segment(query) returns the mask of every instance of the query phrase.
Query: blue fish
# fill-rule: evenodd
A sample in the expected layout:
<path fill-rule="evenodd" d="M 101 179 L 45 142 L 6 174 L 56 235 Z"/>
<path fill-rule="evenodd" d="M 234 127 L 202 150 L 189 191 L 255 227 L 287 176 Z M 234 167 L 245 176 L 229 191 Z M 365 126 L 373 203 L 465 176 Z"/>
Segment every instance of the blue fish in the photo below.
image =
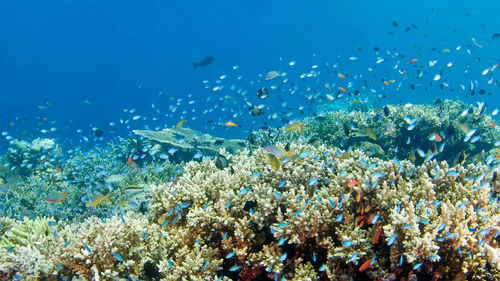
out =
<path fill-rule="evenodd" d="M 326 264 L 323 264 L 318 270 L 321 272 L 325 271 L 326 269 Z"/>
<path fill-rule="evenodd" d="M 280 193 L 276 191 L 273 192 L 273 193 L 275 197 L 279 198 L 280 199 L 284 198 L 282 197 L 284 196 Z"/>
<path fill-rule="evenodd" d="M 204 264 L 203 267 L 203 269 L 205 272 L 208 265 L 209 260 L 207 259 Z"/>
<path fill-rule="evenodd" d="M 342 241 L 342 243 L 343 247 L 347 248 L 352 246 L 352 241 L 348 240 L 344 241 Z"/>
<path fill-rule="evenodd" d="M 283 245 L 285 241 L 284 237 L 282 237 L 278 242 L 278 246 L 282 246 Z"/>
<path fill-rule="evenodd" d="M 334 202 L 330 199 L 328 199 L 328 201 L 331 207 L 334 208 L 335 208 L 335 206 Z"/>
<path fill-rule="evenodd" d="M 335 220 L 335 222 L 342 222 L 343 217 L 341 213 L 340 216 L 339 214 Z"/>
<path fill-rule="evenodd" d="M 358 256 L 358 254 L 356 251 L 351 257 L 349 260 L 349 262 L 352 262 L 356 260 Z"/>
<path fill-rule="evenodd" d="M 231 252 L 227 254 L 225 258 L 228 259 L 232 258 L 235 254 L 236 256 L 236 253 L 235 252 Z"/>
<path fill-rule="evenodd" d="M 387 244 L 389 246 L 391 246 L 395 241 L 398 236 L 396 233 L 395 235 L 394 235 L 388 239 Z"/>
<path fill-rule="evenodd" d="M 241 266 L 236 265 L 232 266 L 229 270 L 230 272 L 234 272 L 239 270 L 243 267 Z"/>
<path fill-rule="evenodd" d="M 279 261 L 285 261 L 287 257 L 287 253 L 285 253 L 280 256 Z"/>
<path fill-rule="evenodd" d="M 90 255 L 92 252 L 88 245 L 87 245 L 83 242 L 82 242 L 85 248 Z"/>
<path fill-rule="evenodd" d="M 303 210 L 298 210 L 294 213 L 293 217 L 297 217 L 302 211 Z"/>
<path fill-rule="evenodd" d="M 226 231 L 223 235 L 222 240 L 223 242 L 227 237 L 228 231 L 227 233 Z"/>
<path fill-rule="evenodd" d="M 239 194 L 243 196 L 246 195 L 250 190 L 251 192 L 251 190 L 247 188 L 244 188 L 240 190 L 239 193 Z"/>
<path fill-rule="evenodd" d="M 116 259 L 117 260 L 120 262 L 123 262 L 124 260 L 119 254 L 113 253 L 112 254 Z"/>
<path fill-rule="evenodd" d="M 413 270 L 416 270 L 420 268 L 423 264 L 424 263 L 418 263 L 413 266 Z"/>

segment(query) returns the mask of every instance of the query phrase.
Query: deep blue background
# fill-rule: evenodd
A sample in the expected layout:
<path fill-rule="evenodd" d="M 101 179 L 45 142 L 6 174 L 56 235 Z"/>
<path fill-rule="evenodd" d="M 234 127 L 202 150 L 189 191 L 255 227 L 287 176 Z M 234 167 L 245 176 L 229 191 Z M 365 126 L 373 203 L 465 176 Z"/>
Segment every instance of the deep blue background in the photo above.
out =
<path fill-rule="evenodd" d="M 304 71 L 315 63 L 336 62 L 338 54 L 344 58 L 355 55 L 361 58 L 370 51 L 369 60 L 362 64 L 344 62 L 343 69 L 349 72 L 363 71 L 374 62 L 373 45 L 407 54 L 407 60 L 422 52 L 424 56 L 431 55 L 431 48 L 454 48 L 458 45 L 471 45 L 471 36 L 484 45 L 483 49 L 474 48 L 473 57 L 481 57 L 481 62 L 470 68 L 479 71 L 499 61 L 500 40 L 491 40 L 491 34 L 500 31 L 498 16 L 500 1 L 459 1 L 455 0 L 433 1 L 329 1 L 274 1 L 264 0 L 242 1 L 194 1 L 190 0 L 172 1 L 101 1 L 40 1 L 2 0 L 0 6 L 0 131 L 7 131 L 14 136 L 23 138 L 22 131 L 27 131 L 25 139 L 40 134 L 40 128 L 56 127 L 58 131 L 48 136 L 70 138 L 77 135 L 75 130 L 80 128 L 90 136 L 92 126 L 107 128 L 109 122 L 127 118 L 123 108 L 135 108 L 140 115 L 152 115 L 151 102 L 162 110 L 163 117 L 174 99 L 192 94 L 197 103 L 191 107 L 203 110 L 206 105 L 202 101 L 211 91 L 203 88 L 202 80 L 214 80 L 222 74 L 230 74 L 232 65 L 240 65 L 239 73 L 248 81 L 256 78 L 258 74 L 282 67 L 290 60 L 295 60 Z M 400 98 L 415 103 L 432 101 L 440 93 L 421 92 L 399 93 L 397 97 L 389 95 L 388 102 L 399 102 Z M 197 61 L 207 55 L 216 56 L 216 61 L 212 65 L 193 71 L 192 61 Z M 472 60 L 463 54 L 450 56 L 446 59 L 461 67 Z M 497 86 L 490 97 L 482 97 L 492 108 L 500 104 Z M 160 120 L 151 126 L 171 126 L 181 117 Z M 186 123 L 192 127 L 202 129 L 206 124 L 202 120 Z M 403 28 L 414 23 L 419 29 L 404 33 Z M 461 75 L 455 75 L 455 82 L 467 85 L 471 79 L 462 81 Z M 53 105 L 44 111 L 38 108 L 47 101 Z M 416 44 L 425 46 L 421 52 L 412 47 Z M 39 125 L 35 119 L 44 117 L 48 120 Z M 399 23 L 399 29 L 391 25 L 393 19 Z M 362 46 L 366 51 L 356 51 L 354 46 Z M 463 94 L 449 94 L 448 97 L 459 96 L 463 99 Z M 147 120 L 132 128 L 144 126 Z M 123 129 L 118 133 L 127 134 L 127 130 Z M 85 99 L 92 104 L 81 103 Z"/>

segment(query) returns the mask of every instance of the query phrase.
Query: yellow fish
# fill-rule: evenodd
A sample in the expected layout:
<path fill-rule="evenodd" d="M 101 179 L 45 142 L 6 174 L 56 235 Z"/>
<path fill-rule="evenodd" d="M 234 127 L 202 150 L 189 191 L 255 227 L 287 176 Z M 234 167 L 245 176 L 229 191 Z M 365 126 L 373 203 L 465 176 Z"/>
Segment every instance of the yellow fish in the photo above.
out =
<path fill-rule="evenodd" d="M 367 127 L 366 132 L 368 136 L 369 137 L 374 140 L 377 140 L 377 136 L 375 132 L 370 128 L 368 128 Z"/>
<path fill-rule="evenodd" d="M 415 154 L 412 152 L 409 157 L 409 159 L 413 164 L 415 162 L 416 158 Z"/>
<path fill-rule="evenodd" d="M 104 196 L 102 193 L 98 193 L 94 195 L 93 195 L 91 200 L 86 203 L 86 206 L 89 207 L 93 207 L 97 206 L 101 204 L 105 201 L 111 201 L 107 198 L 112 194 L 110 193 Z"/>
<path fill-rule="evenodd" d="M 181 128 L 186 121 L 187 120 L 182 119 L 180 120 L 175 124 L 174 129 L 178 129 Z"/>
<path fill-rule="evenodd" d="M 266 153 L 266 156 L 272 167 L 274 171 L 278 171 L 280 167 L 280 161 L 276 156 L 272 154 Z"/>
<path fill-rule="evenodd" d="M 301 135 L 303 136 L 303 130 L 305 127 L 304 123 L 302 122 L 291 122 L 293 123 L 289 123 L 285 128 L 285 131 L 291 132 L 296 131 L 298 130 Z"/>

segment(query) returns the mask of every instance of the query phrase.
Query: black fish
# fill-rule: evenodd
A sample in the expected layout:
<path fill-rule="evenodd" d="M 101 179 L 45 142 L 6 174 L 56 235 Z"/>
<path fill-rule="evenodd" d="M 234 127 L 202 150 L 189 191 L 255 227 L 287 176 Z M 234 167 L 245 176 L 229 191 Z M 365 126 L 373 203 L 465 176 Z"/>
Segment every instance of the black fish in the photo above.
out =
<path fill-rule="evenodd" d="M 392 25 L 397 28 L 399 26 L 397 22 L 396 21 L 392 21 Z"/>
<path fill-rule="evenodd" d="M 466 155 L 464 151 L 462 151 L 459 155 L 457 162 L 460 164 L 463 164 L 465 160 L 468 155 L 467 153 Z"/>
<path fill-rule="evenodd" d="M 387 105 L 383 107 L 383 110 L 386 117 L 390 115 L 390 110 L 388 106 Z"/>
<path fill-rule="evenodd" d="M 218 169 L 223 170 L 223 169 L 228 167 L 228 161 L 226 157 L 220 154 L 218 154 L 215 160 L 215 165 Z"/>
<path fill-rule="evenodd" d="M 258 89 L 257 93 L 257 97 L 261 99 L 263 99 L 267 98 L 269 94 L 268 95 L 268 90 L 265 88 L 261 88 L 259 89 Z"/>
<path fill-rule="evenodd" d="M 103 136 L 103 132 L 104 134 L 103 130 L 99 129 L 97 129 L 94 131 L 94 135 L 97 137 L 99 137 Z"/>
<path fill-rule="evenodd" d="M 211 56 L 207 56 L 200 61 L 198 63 L 194 62 L 193 61 L 194 69 L 195 71 L 197 67 L 202 66 L 207 66 L 214 62 L 215 61 L 215 57 Z"/>

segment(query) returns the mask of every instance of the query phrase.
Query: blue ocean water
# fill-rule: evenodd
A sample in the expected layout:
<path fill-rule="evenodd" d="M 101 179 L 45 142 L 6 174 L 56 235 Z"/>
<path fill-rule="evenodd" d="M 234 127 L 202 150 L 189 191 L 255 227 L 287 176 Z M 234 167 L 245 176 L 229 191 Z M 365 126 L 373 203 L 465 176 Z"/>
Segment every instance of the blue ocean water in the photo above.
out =
<path fill-rule="evenodd" d="M 496 1 L 473 2 L 469 1 L 265 1 L 0 1 L 0 129 L 16 138 L 32 139 L 39 136 L 55 138 L 66 144 L 84 143 L 83 135 L 93 141 L 93 127 L 103 129 L 103 139 L 108 140 L 118 135 L 127 135 L 131 129 L 171 127 L 182 118 L 188 120 L 185 126 L 223 136 L 245 137 L 249 131 L 267 125 L 282 125 L 280 117 L 292 111 L 287 120 L 310 115 L 314 107 L 325 101 L 306 98 L 308 94 L 325 92 L 324 83 L 330 82 L 334 63 L 340 66 L 335 70 L 349 75 L 348 80 L 358 73 L 377 82 L 375 86 L 361 90 L 361 97 L 372 97 L 378 103 L 430 103 L 436 98 L 458 98 L 468 103 L 483 101 L 492 109 L 499 105 L 497 78 L 493 71 L 484 77 L 480 72 L 499 63 L 500 40 L 491 38 L 493 34 L 500 31 L 500 24 L 496 16 L 500 3 Z M 290 89 L 293 82 L 299 88 L 294 96 L 274 92 L 266 101 L 259 101 L 254 94 L 260 86 L 270 86 L 258 74 L 266 74 L 270 69 L 288 73 L 289 83 L 282 88 Z M 393 67 L 399 62 L 402 70 L 413 57 L 424 65 L 433 60 L 439 61 L 434 68 L 422 69 L 427 78 L 423 85 L 412 91 L 407 85 L 415 82 L 415 75 L 402 82 Z M 229 89 L 232 84 L 248 92 L 246 96 L 251 103 L 269 106 L 264 115 L 254 118 L 248 112 L 244 98 Z M 231 121 L 241 125 L 256 119 L 257 125 L 230 129 L 209 124 Z M 449 87 L 442 90 L 436 85 L 426 86 L 440 70 Z M 193 63 L 207 56 L 213 56 L 217 59 L 211 64 L 193 71 Z M 299 76 L 311 70 L 317 64 L 322 75 L 304 82 Z M 470 82 L 476 80 L 476 91 L 484 88 L 489 95 L 470 95 Z M 395 79 L 397 87 L 383 89 L 382 79 Z M 221 75 L 228 76 L 223 80 L 224 90 L 212 91 Z M 377 56 L 387 60 L 370 73 L 366 68 L 376 66 Z M 129 128 L 119 123 L 139 114 L 141 119 L 129 122 Z M 297 107 L 307 103 L 303 115 Z M 274 122 L 268 117 L 274 113 L 278 115 Z M 385 94 L 386 98 L 377 101 L 378 94 Z M 390 59 L 396 52 L 405 56 Z M 133 115 L 123 109 L 137 109 Z M 373 47 L 379 47 L 379 55 L 375 54 Z M 448 49 L 452 52 L 440 54 L 442 49 Z M 376 94 L 369 92 L 369 88 L 376 88 Z M 290 60 L 297 62 L 292 68 L 289 64 Z M 353 56 L 359 59 L 353 61 L 347 59 Z M 462 83 L 467 91 L 459 90 Z M 111 129 L 109 122 L 117 124 Z M 201 113 L 211 108 L 213 112 Z M 487 84 L 491 77 L 495 82 Z"/>

